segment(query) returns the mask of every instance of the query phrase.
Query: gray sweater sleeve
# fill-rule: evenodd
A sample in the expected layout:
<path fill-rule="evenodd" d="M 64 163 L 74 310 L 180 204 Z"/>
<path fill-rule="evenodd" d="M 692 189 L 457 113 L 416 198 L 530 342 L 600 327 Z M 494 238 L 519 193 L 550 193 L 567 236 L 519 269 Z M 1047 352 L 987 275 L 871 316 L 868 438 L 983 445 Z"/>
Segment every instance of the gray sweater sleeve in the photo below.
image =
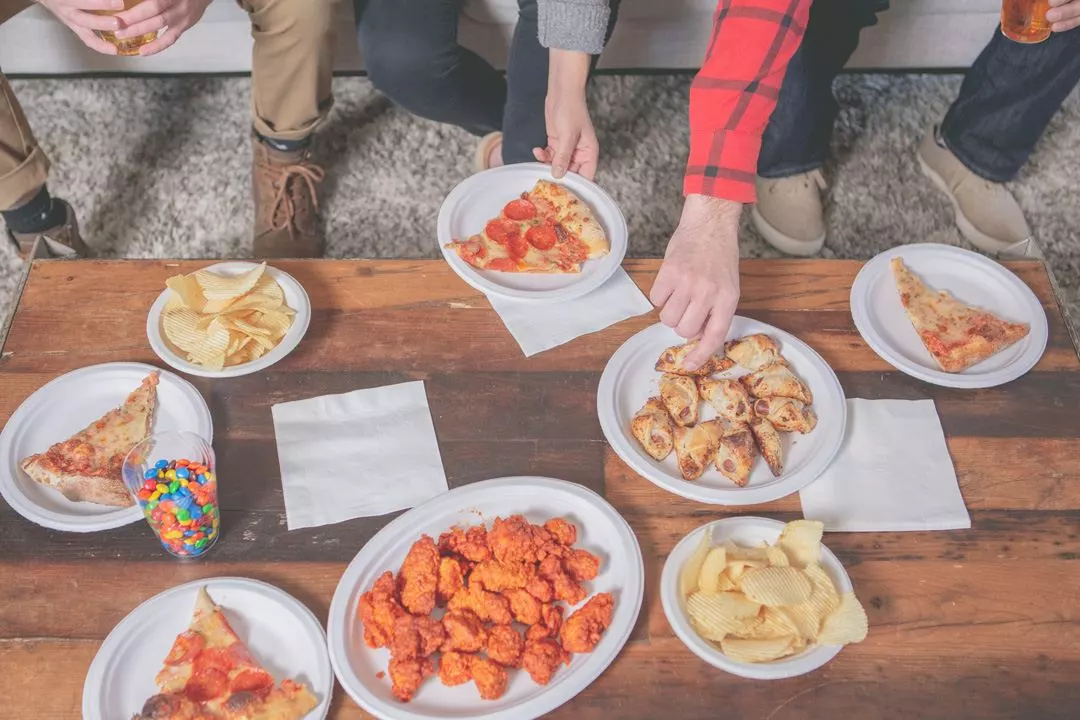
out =
<path fill-rule="evenodd" d="M 603 50 L 605 37 L 610 16 L 609 0 L 538 0 L 538 11 L 539 41 L 544 47 L 584 52 L 594 55 L 600 54 Z"/>

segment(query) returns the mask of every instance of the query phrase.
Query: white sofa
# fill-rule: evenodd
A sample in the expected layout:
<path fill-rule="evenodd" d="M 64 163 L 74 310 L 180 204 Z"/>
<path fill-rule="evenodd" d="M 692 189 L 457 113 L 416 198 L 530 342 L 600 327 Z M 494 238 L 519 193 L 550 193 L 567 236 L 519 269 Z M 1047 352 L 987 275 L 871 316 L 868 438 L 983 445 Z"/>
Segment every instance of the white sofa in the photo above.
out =
<path fill-rule="evenodd" d="M 59 75 L 91 72 L 156 73 L 244 72 L 250 70 L 250 35 L 247 17 L 234 0 L 213 0 L 201 22 L 182 37 L 172 49 L 155 57 L 133 59 L 102 56 L 88 50 L 41 6 L 34 6 L 0 26 L 0 66 L 7 74 L 36 74 Z M 882 15 L 880 24 L 863 32 L 861 44 L 849 66 L 855 68 L 955 68 L 968 66 L 990 37 L 999 15 L 1000 0 L 893 0 L 893 8 Z M 617 69 L 689 69 L 698 67 L 708 38 L 716 0 L 623 0 L 619 24 L 600 66 Z M 459 33 L 461 41 L 501 67 L 517 13 L 517 0 L 465 0 Z M 337 67 L 344 71 L 362 70 L 362 60 L 354 34 L 351 0 L 343 0 L 337 42 Z"/>

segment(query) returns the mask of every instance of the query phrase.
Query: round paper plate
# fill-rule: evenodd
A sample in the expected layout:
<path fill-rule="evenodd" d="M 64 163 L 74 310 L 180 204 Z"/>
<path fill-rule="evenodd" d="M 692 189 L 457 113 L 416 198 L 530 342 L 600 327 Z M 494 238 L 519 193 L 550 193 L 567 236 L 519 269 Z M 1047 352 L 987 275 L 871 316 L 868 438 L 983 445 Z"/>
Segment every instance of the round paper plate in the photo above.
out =
<path fill-rule="evenodd" d="M 665 490 L 699 502 L 724 505 L 743 505 L 767 502 L 789 495 L 810 484 L 829 466 L 843 442 L 847 414 L 844 392 L 834 372 L 818 353 L 790 334 L 770 325 L 741 316 L 734 316 L 728 338 L 733 339 L 761 332 L 778 341 L 784 358 L 813 393 L 813 408 L 818 417 L 818 424 L 810 434 L 782 433 L 784 465 L 782 476 L 774 477 L 761 457 L 756 459 L 748 484 L 740 489 L 711 466 L 699 480 L 691 482 L 684 480 L 678 468 L 674 452 L 662 461 L 656 461 L 644 451 L 630 433 L 631 420 L 650 397 L 658 396 L 661 374 L 653 368 L 664 349 L 686 341 L 662 323 L 651 326 L 628 339 L 609 360 L 600 381 L 597 397 L 598 415 L 603 433 L 615 452 L 637 473 Z M 700 406 L 702 421 L 715 417 L 714 409 L 703 401 Z M 746 372 L 737 366 L 716 377 L 738 377 Z"/>
<path fill-rule="evenodd" d="M 850 301 L 853 320 L 863 339 L 880 357 L 900 371 L 929 383 L 952 388 L 986 388 L 1009 382 L 1027 373 L 1042 358 L 1048 339 L 1048 325 L 1045 312 L 1036 295 L 1020 278 L 1000 264 L 982 255 L 957 247 L 938 244 L 916 244 L 897 247 L 876 256 L 861 269 L 852 286 Z M 889 263 L 896 256 L 902 257 L 905 264 L 932 289 L 947 291 L 960 301 L 989 311 L 1009 321 L 1030 324 L 1030 331 L 1027 337 L 984 361 L 958 373 L 944 372 L 928 352 L 903 308 Z"/>
<path fill-rule="evenodd" d="M 282 288 L 286 304 L 295 311 L 292 325 L 277 346 L 256 360 L 233 366 L 228 366 L 219 371 L 213 371 L 188 361 L 185 354 L 169 342 L 162 327 L 162 313 L 172 291 L 166 288 L 152 305 L 147 320 L 147 337 L 154 352 L 170 366 L 189 375 L 216 378 L 236 377 L 257 372 L 275 364 L 295 349 L 305 335 L 311 320 L 311 304 L 308 295 L 301 284 L 286 272 L 268 265 L 265 270 Z M 257 263 L 242 261 L 231 261 L 211 265 L 203 269 L 225 276 L 237 276 L 252 269 Z"/>
<path fill-rule="evenodd" d="M 446 198 L 440 210 L 437 223 L 437 237 L 440 249 L 452 269 L 468 284 L 486 294 L 533 302 L 553 302 L 577 298 L 598 288 L 619 268 L 627 250 L 628 232 L 625 218 L 615 201 L 596 184 L 572 172 L 557 180 L 553 180 L 548 166 L 538 163 L 524 163 L 503 166 L 472 175 L 454 188 Z M 475 269 L 444 246 L 456 239 L 465 239 L 482 231 L 488 221 L 498 216 L 506 203 L 532 188 L 539 179 L 552 180 L 567 187 L 589 206 L 604 229 L 610 243 L 610 252 L 604 257 L 587 261 L 577 274 L 511 273 Z"/>
<path fill-rule="evenodd" d="M 644 572 L 641 553 L 634 533 L 619 513 L 598 494 L 577 484 L 545 478 L 515 477 L 480 482 L 460 487 L 419 506 L 391 522 L 364 546 L 347 568 L 333 597 L 328 624 L 330 657 L 341 686 L 364 710 L 386 720 L 432 720 L 450 718 L 477 720 L 527 720 L 551 711 L 580 693 L 608 667 L 628 639 L 637 618 L 643 598 Z M 616 597 L 613 621 L 592 653 L 575 655 L 570 665 L 561 667 L 546 687 L 535 684 L 524 670 L 511 671 L 508 690 L 496 701 L 481 700 L 473 683 L 452 687 L 443 686 L 436 677 L 427 680 L 407 705 L 393 698 L 389 677 L 376 677 L 386 671 L 389 657 L 386 649 L 372 650 L 365 645 L 357 610 L 359 598 L 385 570 L 397 571 L 413 543 L 424 533 L 436 538 L 456 525 L 487 524 L 513 514 L 524 514 L 532 523 L 563 516 L 575 524 L 579 533 L 576 545 L 601 556 L 601 573 L 586 585 L 591 594 L 608 591 Z"/>
<path fill-rule="evenodd" d="M 153 371 L 161 372 L 157 392 L 158 402 L 152 432 L 187 430 L 213 442 L 213 426 L 210 411 L 203 397 L 193 385 L 174 374 L 143 363 L 108 363 L 81 368 L 56 378 L 34 392 L 17 408 L 0 434 L 0 493 L 17 512 L 30 521 L 51 529 L 75 532 L 88 532 L 115 528 L 143 519 L 139 506 L 120 508 L 69 500 L 56 490 L 34 482 L 20 468 L 21 461 L 80 431 L 106 413 L 122 405 L 126 398 Z"/>
<path fill-rule="evenodd" d="M 333 685 L 333 675 L 326 651 L 325 633 L 321 624 L 307 607 L 279 588 L 257 580 L 235 577 L 220 577 L 189 582 L 163 592 L 145 601 L 119 622 L 103 642 L 90 667 L 84 684 L 82 707 L 84 720 L 108 720 L 131 717 L 141 710 L 145 701 L 158 692 L 154 680 L 178 635 L 189 627 L 199 587 L 205 586 L 212 600 L 221 607 L 232 628 L 251 651 L 257 663 L 271 673 L 277 682 L 291 678 L 306 685 L 318 699 L 319 705 L 305 716 L 304 720 L 321 720 L 328 715 Z"/>
<path fill-rule="evenodd" d="M 766 518 L 746 516 L 721 519 L 698 528 L 684 537 L 669 554 L 662 572 L 660 592 L 664 613 L 679 639 L 697 656 L 714 667 L 745 678 L 767 680 L 793 677 L 810 672 L 827 663 L 840 652 L 842 646 L 816 646 L 789 657 L 766 663 L 747 663 L 733 660 L 725 655 L 712 643 L 700 637 L 690 623 L 684 601 L 678 590 L 679 571 L 697 547 L 706 529 L 711 528 L 711 542 L 716 546 L 729 539 L 743 547 L 757 547 L 761 542 L 776 543 L 785 523 Z M 821 551 L 820 563 L 840 594 L 854 590 L 851 581 L 839 559 L 823 544 Z"/>

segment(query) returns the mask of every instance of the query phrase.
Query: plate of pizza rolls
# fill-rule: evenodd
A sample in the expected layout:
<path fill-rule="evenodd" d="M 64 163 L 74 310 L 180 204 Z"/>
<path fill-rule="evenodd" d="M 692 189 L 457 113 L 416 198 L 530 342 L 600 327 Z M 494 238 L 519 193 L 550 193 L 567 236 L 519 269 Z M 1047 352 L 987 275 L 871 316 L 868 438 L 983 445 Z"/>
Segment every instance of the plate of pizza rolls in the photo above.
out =
<path fill-rule="evenodd" d="M 697 371 L 686 371 L 681 363 L 693 347 L 670 328 L 658 323 L 631 337 L 609 360 L 599 384 L 597 402 L 602 431 L 616 453 L 638 474 L 672 493 L 709 504 L 744 505 L 771 501 L 794 493 L 812 482 L 829 466 L 842 444 L 846 422 L 846 404 L 843 390 L 833 370 L 815 350 L 785 331 L 747 317 L 734 316 L 725 347 Z"/>

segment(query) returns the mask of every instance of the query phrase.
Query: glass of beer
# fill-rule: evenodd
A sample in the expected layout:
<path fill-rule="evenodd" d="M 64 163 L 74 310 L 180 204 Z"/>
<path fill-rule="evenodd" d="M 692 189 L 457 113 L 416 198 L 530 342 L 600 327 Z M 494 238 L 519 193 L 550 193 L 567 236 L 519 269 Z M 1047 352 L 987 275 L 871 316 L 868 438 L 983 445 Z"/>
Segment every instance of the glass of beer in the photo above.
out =
<path fill-rule="evenodd" d="M 1049 38 L 1051 32 L 1049 23 L 1046 16 L 1049 8 L 1048 0 L 1002 0 L 1001 25 L 1002 33 L 1008 38 L 1016 42 L 1029 44 L 1042 42 Z"/>
<path fill-rule="evenodd" d="M 123 56 L 135 56 L 139 54 L 139 49 L 156 39 L 158 33 L 152 32 L 129 38 L 117 38 L 113 32 L 102 31 L 98 34 L 106 41 L 114 45 L 117 49 L 117 54 Z M 140 3 L 143 0 L 124 0 L 124 10 L 128 10 Z M 123 11 L 96 11 L 102 15 L 113 15 Z"/>

